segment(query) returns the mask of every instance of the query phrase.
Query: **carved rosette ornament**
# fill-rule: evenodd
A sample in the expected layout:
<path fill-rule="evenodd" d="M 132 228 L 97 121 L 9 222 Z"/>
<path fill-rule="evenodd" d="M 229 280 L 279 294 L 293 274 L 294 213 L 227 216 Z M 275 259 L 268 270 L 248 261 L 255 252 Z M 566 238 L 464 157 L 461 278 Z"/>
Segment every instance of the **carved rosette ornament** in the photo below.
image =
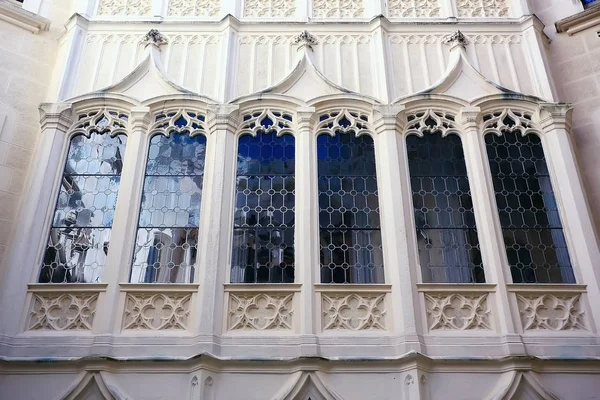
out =
<path fill-rule="evenodd" d="M 230 330 L 287 330 L 292 329 L 293 303 L 293 294 L 235 294 L 231 293 L 229 300 L 229 312 L 228 325 Z"/>
<path fill-rule="evenodd" d="M 98 293 L 37 293 L 33 295 L 32 305 L 30 310 L 28 330 L 52 330 L 56 331 L 73 330 L 91 330 L 93 321 L 96 311 L 96 306 L 98 298 Z"/>
<path fill-rule="evenodd" d="M 517 294 L 517 301 L 524 331 L 535 330 L 566 331 L 587 331 L 588 329 L 585 323 L 585 312 L 581 300 L 581 294 L 571 295 L 560 295 L 544 294 L 540 295 L 528 294 Z"/>
<path fill-rule="evenodd" d="M 141 42 L 144 46 L 153 45 L 159 47 L 168 43 L 168 41 L 166 37 L 157 30 L 156 29 L 152 29 L 142 38 Z"/>
<path fill-rule="evenodd" d="M 322 294 L 322 323 L 323 331 L 330 330 L 350 330 L 354 331 L 367 330 L 387 330 L 385 322 L 386 311 L 384 302 L 385 294 L 378 295 L 362 294 Z"/>
<path fill-rule="evenodd" d="M 295 36 L 293 40 L 293 44 L 299 45 L 299 49 L 303 47 L 307 47 L 308 49 L 313 50 L 313 46 L 317 46 L 318 42 L 317 38 L 309 33 L 308 31 L 304 30 L 299 35 Z"/>
<path fill-rule="evenodd" d="M 427 321 L 429 330 L 472 330 L 491 329 L 490 315 L 491 313 L 488 302 L 488 293 L 479 295 L 445 294 L 425 294 Z"/>
<path fill-rule="evenodd" d="M 190 314 L 191 300 L 191 294 L 174 294 L 168 293 L 148 294 L 128 293 L 124 312 L 123 325 L 123 330 L 186 330 Z"/>

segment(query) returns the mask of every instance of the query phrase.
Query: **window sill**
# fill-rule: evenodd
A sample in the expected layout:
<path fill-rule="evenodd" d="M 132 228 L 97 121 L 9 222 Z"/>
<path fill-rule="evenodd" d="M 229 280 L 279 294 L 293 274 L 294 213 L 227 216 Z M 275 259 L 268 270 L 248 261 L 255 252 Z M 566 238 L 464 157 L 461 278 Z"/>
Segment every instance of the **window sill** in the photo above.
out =
<path fill-rule="evenodd" d="M 600 2 L 596 3 L 593 3 L 584 10 L 584 11 L 567 18 L 562 19 L 555 24 L 558 33 L 566 33 L 569 35 L 573 35 L 586 29 L 600 25 Z"/>
<path fill-rule="evenodd" d="M 47 31 L 50 25 L 50 21 L 31 12 L 23 9 L 20 4 L 6 0 L 0 0 L 0 20 L 1 20 L 36 34 L 42 31 Z"/>

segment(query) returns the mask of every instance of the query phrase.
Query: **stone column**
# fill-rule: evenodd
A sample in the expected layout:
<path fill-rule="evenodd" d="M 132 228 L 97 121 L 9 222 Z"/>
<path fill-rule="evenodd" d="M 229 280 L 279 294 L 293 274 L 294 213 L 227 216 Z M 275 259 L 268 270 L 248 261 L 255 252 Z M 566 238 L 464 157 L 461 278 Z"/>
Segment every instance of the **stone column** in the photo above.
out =
<path fill-rule="evenodd" d="M 408 244 L 407 226 L 411 226 L 412 210 L 410 204 L 411 187 L 407 177 L 409 176 L 404 135 L 398 134 L 403 131 L 399 118 L 404 106 L 375 106 L 373 122 L 377 133 L 376 144 L 376 153 L 379 197 L 386 283 L 392 285 L 390 314 L 394 322 L 390 330 L 405 337 L 406 343 L 403 352 L 421 350 L 417 334 L 421 334 L 421 313 L 418 306 L 419 300 L 415 284 L 418 280 L 418 274 L 414 267 L 417 263 L 414 247 Z"/>
<path fill-rule="evenodd" d="M 32 158 L 33 162 L 30 166 L 20 209 L 17 216 L 11 242 L 4 260 L 4 271 L 0 271 L 0 322 L 0 332 L 9 335 L 18 333 L 24 323 L 20 319 L 24 315 L 22 307 L 28 307 L 27 297 L 27 283 L 39 281 L 40 265 L 46 245 L 63 169 L 64 161 L 69 143 L 67 133 L 73 122 L 71 104 L 62 103 L 60 104 L 42 104 L 40 111 L 41 134 Z"/>
<path fill-rule="evenodd" d="M 479 241 L 485 273 L 486 283 L 496 284 L 496 308 L 492 311 L 495 315 L 498 326 L 497 332 L 505 336 L 511 354 L 522 354 L 524 350 L 520 338 L 516 333 L 511 311 L 506 284 L 511 282 L 510 272 L 495 198 L 495 194 L 485 147 L 484 138 L 478 127 L 478 119 L 480 111 L 479 107 L 463 107 L 460 112 L 458 119 L 462 127 L 462 133 L 461 137 L 470 186 Z"/>
<path fill-rule="evenodd" d="M 132 262 L 134 246 L 136 238 L 139 212 L 142 193 L 149 139 L 148 132 L 150 121 L 150 109 L 146 107 L 134 107 L 130 114 L 126 149 L 123 159 L 123 164 L 108 253 L 104 273 L 104 282 L 108 284 L 103 302 L 98 307 L 98 311 L 94 321 L 94 325 L 98 333 L 117 333 L 121 319 L 119 305 L 120 289 L 119 284 L 128 282 Z"/>
<path fill-rule="evenodd" d="M 572 108 L 570 104 L 541 103 L 539 108 L 538 115 L 539 123 L 543 131 L 542 142 L 554 192 L 559 207 L 560 215 L 577 283 L 586 285 L 588 300 L 591 305 L 600 305 L 600 251 L 590 212 L 589 205 L 586 199 L 581 178 L 578 172 L 578 165 L 574 156 L 575 151 L 570 134 L 571 128 Z M 596 329 L 600 329 L 600 308 L 596 306 L 591 306 L 591 313 Z"/>
<path fill-rule="evenodd" d="M 199 287 L 198 306 L 198 328 L 200 335 L 211 335 L 222 331 L 223 321 L 224 283 L 228 282 L 228 269 L 231 250 L 230 239 L 232 234 L 231 219 L 235 186 L 235 178 L 237 162 L 235 151 L 235 133 L 238 127 L 238 105 L 218 105 L 209 107 L 207 114 L 207 129 L 209 134 L 207 138 L 207 151 L 205 175 L 205 180 L 203 186 L 203 202 L 202 206 L 203 220 L 199 235 L 203 239 L 199 249 L 198 278 Z"/>

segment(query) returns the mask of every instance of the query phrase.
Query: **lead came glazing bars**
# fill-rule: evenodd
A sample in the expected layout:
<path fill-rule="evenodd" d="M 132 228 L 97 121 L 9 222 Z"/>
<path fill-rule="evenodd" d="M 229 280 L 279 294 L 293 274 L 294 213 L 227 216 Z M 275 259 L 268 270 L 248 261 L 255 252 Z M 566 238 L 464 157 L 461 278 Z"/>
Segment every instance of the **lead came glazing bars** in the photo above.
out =
<path fill-rule="evenodd" d="M 159 114 L 155 120 L 154 135 L 150 141 L 137 234 L 130 280 L 134 283 L 190 283 L 194 281 L 195 264 L 197 255 L 198 233 L 206 148 L 206 139 L 204 135 L 204 116 L 196 112 L 184 111 Z"/>

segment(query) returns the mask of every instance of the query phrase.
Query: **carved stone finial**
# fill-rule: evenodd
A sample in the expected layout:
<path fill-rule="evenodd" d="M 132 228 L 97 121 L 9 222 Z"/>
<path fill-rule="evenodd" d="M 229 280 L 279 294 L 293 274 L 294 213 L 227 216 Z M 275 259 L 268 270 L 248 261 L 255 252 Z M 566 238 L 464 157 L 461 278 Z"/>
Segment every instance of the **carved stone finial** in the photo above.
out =
<path fill-rule="evenodd" d="M 444 43 L 452 46 L 457 44 L 461 46 L 465 47 L 469 42 L 465 35 L 459 30 L 458 30 L 453 33 L 445 36 L 444 39 Z"/>
<path fill-rule="evenodd" d="M 162 45 L 167 44 L 168 42 L 167 38 L 157 30 L 155 29 L 151 29 L 144 37 L 141 42 L 143 44 L 146 46 L 151 45 L 155 45 L 153 46 L 159 47 Z"/>
<path fill-rule="evenodd" d="M 305 30 L 295 37 L 293 42 L 294 44 L 298 44 L 300 45 L 299 49 L 305 46 L 309 49 L 313 50 L 312 46 L 319 44 L 315 36 L 311 35 L 308 31 Z"/>

